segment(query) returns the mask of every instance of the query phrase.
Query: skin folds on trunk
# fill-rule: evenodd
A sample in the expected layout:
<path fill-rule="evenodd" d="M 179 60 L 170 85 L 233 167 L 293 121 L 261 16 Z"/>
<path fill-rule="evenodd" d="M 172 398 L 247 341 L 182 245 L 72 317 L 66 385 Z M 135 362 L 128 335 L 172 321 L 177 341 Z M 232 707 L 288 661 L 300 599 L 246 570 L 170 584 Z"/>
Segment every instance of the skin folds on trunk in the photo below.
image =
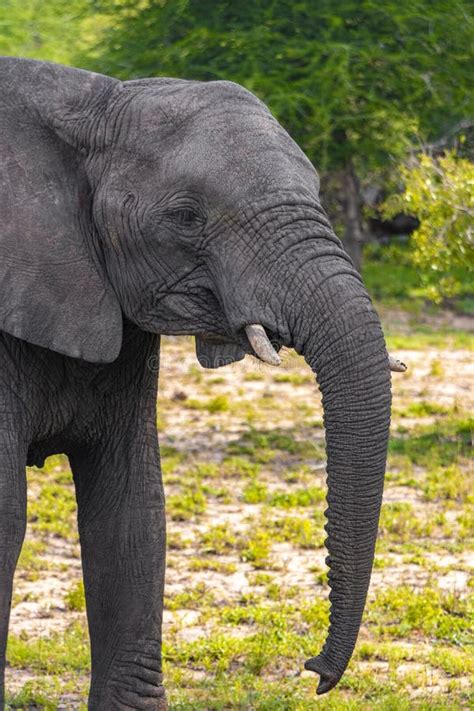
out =
<path fill-rule="evenodd" d="M 371 574 L 382 497 L 390 419 L 391 396 L 389 363 L 379 319 L 357 274 L 344 259 L 322 258 L 312 262 L 311 271 L 304 264 L 299 273 L 299 316 L 288 321 L 294 346 L 304 357 L 315 373 L 322 393 L 326 434 L 328 503 L 326 523 L 331 607 L 329 632 L 321 653 L 306 662 L 305 667 L 320 674 L 319 694 L 327 692 L 337 684 L 350 659 L 357 639 Z"/>

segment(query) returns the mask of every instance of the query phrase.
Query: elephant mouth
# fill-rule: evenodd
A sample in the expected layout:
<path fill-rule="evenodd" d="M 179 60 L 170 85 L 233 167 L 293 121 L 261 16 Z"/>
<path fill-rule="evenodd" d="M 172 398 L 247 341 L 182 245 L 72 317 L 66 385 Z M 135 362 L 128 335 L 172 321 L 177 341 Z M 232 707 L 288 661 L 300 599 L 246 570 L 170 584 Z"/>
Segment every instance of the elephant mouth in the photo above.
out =
<path fill-rule="evenodd" d="M 247 355 L 252 355 L 260 361 L 274 365 L 279 365 L 280 361 L 278 353 L 282 346 L 282 342 L 275 333 L 269 329 L 265 329 L 257 323 L 239 329 L 234 338 L 212 333 L 207 333 L 196 335 L 196 355 L 201 366 L 207 368 L 216 368 L 225 366 L 241 360 Z"/>

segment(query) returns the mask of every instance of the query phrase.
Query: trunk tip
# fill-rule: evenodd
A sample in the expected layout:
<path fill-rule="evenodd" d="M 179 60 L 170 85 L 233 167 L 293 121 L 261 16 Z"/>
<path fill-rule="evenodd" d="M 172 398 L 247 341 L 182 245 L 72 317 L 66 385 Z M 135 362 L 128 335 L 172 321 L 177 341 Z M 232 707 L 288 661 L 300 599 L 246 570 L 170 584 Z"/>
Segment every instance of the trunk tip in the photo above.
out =
<path fill-rule="evenodd" d="M 407 368 L 406 364 L 390 355 L 389 356 L 389 362 L 390 370 L 396 372 L 406 372 Z"/>
<path fill-rule="evenodd" d="M 326 693 L 336 686 L 340 679 L 342 674 L 332 671 L 322 655 L 310 659 L 305 662 L 304 667 L 307 670 L 312 671 L 320 675 L 319 683 L 317 689 L 317 694 L 321 695 Z"/>

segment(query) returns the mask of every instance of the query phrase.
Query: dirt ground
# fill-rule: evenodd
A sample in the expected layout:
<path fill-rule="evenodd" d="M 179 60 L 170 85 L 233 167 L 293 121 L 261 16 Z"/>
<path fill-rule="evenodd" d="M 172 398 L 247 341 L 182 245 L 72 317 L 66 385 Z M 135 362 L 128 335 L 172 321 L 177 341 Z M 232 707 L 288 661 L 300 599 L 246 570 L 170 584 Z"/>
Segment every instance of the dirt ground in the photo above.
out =
<path fill-rule="evenodd" d="M 320 397 L 306 364 L 291 352 L 285 352 L 280 370 L 265 366 L 251 359 L 217 371 L 203 371 L 196 362 L 193 338 L 164 338 L 163 342 L 158 419 L 169 508 L 168 521 L 169 542 L 164 635 L 171 645 L 189 645 L 218 633 L 243 638 L 253 630 L 246 622 L 227 624 L 213 612 L 217 607 L 240 607 L 243 600 L 274 601 L 277 605 L 297 597 L 307 600 L 327 595 L 323 525 L 325 475 L 324 435 Z M 473 373 L 472 350 L 452 350 L 441 342 L 440 347 L 396 351 L 395 355 L 408 364 L 407 374 L 393 374 L 393 434 L 401 443 L 389 461 L 384 500 L 390 518 L 382 529 L 367 607 L 386 592 L 406 585 L 414 594 L 436 584 L 437 589 L 464 599 L 472 589 L 474 550 L 459 539 L 458 518 L 467 515 L 466 496 L 459 502 L 455 495 L 431 494 L 429 481 L 442 488 L 427 462 L 402 450 L 404 438 L 473 409 Z M 84 626 L 85 614 L 79 586 L 81 566 L 72 504 L 59 511 L 67 529 L 40 528 L 41 511 L 30 513 L 26 552 L 17 571 L 10 630 L 11 636 L 28 644 L 65 632 L 75 621 Z M 403 647 L 404 659 L 397 664 L 396 676 L 405 680 L 411 699 L 449 694 L 455 678 L 455 692 L 461 694 L 470 684 L 467 670 L 455 675 L 423 662 L 435 649 L 435 641 L 429 633 L 418 635 L 407 628 L 406 635 L 389 639 L 393 648 Z M 88 672 L 65 665 L 63 672 L 49 674 L 61 681 L 50 707 L 33 701 L 24 708 L 80 709 L 84 703 Z M 20 651 L 7 672 L 7 686 L 12 699 L 34 681 L 46 678 L 45 665 Z M 50 461 L 45 471 L 30 470 L 29 502 L 41 502 L 46 484 L 72 490 L 67 465 L 61 457 Z M 386 680 L 391 670 L 390 656 L 368 654 L 365 659 L 359 655 L 353 666 Z M 252 540 L 248 531 L 262 526 L 264 533 L 293 523 L 296 516 L 299 528 L 293 537 Z M 318 542 L 308 543 L 300 520 L 314 511 Z M 369 617 L 362 627 L 359 643 L 387 643 L 372 630 Z M 456 477 L 473 477 L 469 462 L 460 452 Z M 198 664 L 192 672 L 192 685 L 199 684 L 208 672 Z M 257 469 L 251 470 L 255 451 L 260 452 Z M 185 688 L 191 677 L 183 677 L 176 682 Z M 310 673 L 303 672 L 302 678 L 313 684 Z M 201 499 L 191 492 L 196 481 Z M 206 606 L 195 597 L 210 597 Z M 269 433 L 278 433 L 280 439 L 266 437 Z M 311 493 L 309 505 L 302 494 Z M 417 651 L 410 659 L 410 644 Z M 451 708 L 464 708 L 460 700 Z M 409 548 L 416 541 L 420 548 Z"/>

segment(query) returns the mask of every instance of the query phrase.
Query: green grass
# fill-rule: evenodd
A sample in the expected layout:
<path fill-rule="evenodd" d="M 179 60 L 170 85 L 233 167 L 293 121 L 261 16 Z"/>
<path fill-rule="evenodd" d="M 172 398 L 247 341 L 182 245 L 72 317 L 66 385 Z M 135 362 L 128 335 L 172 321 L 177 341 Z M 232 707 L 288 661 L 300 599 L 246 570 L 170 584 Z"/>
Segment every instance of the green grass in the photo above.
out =
<path fill-rule="evenodd" d="M 268 498 L 268 505 L 279 508 L 290 509 L 297 507 L 306 507 L 313 506 L 318 503 L 324 501 L 326 497 L 326 490 L 319 487 L 312 486 L 299 489 L 294 489 L 290 491 L 274 491 Z"/>
<path fill-rule="evenodd" d="M 270 557 L 272 546 L 272 539 L 269 533 L 265 530 L 255 529 L 246 541 L 241 551 L 241 559 L 245 562 L 249 562 L 256 569 L 266 568 L 271 566 Z"/>
<path fill-rule="evenodd" d="M 276 383 L 289 383 L 296 386 L 302 385 L 314 382 L 314 376 L 310 374 L 305 375 L 298 373 L 283 373 L 274 376 L 273 381 Z"/>
<path fill-rule="evenodd" d="M 229 444 L 227 449 L 230 454 L 243 455 L 250 457 L 258 463 L 264 464 L 270 462 L 278 455 L 282 453 L 302 460 L 319 458 L 324 451 L 323 445 L 310 439 L 301 440 L 297 438 L 300 433 L 276 429 L 270 430 L 251 428 L 240 439 Z"/>
<path fill-rule="evenodd" d="M 12 668 L 27 669 L 45 674 L 59 674 L 63 672 L 87 672 L 90 667 L 90 657 L 88 635 L 84 622 L 71 624 L 63 633 L 56 633 L 44 638 L 31 639 L 27 635 L 21 636 L 10 635 L 8 642 L 8 662 Z"/>
<path fill-rule="evenodd" d="M 230 409 L 230 403 L 229 398 L 225 395 L 220 395 L 204 401 L 193 399 L 186 400 L 183 404 L 186 408 L 194 410 L 205 410 L 211 414 L 215 413 L 224 412 Z"/>
<path fill-rule="evenodd" d="M 429 291 L 423 283 L 419 268 L 412 264 L 409 259 L 410 249 L 408 245 L 404 245 L 394 241 L 389 247 L 373 244 L 367 245 L 364 251 L 364 259 L 362 273 L 365 284 L 372 298 L 385 305 L 397 307 L 418 315 L 423 311 L 438 312 L 441 308 L 427 299 Z M 470 271 L 466 265 L 466 269 L 456 268 L 454 275 L 459 287 L 459 294 L 449 305 L 461 313 L 472 314 L 474 310 L 474 293 Z"/>
<path fill-rule="evenodd" d="M 26 540 L 23 544 L 18 564 L 18 566 L 25 578 L 31 581 L 38 580 L 41 575 L 41 571 L 48 567 L 46 560 L 42 556 L 47 548 L 44 542 L 40 540 Z"/>
<path fill-rule="evenodd" d="M 474 420 L 468 417 L 455 417 L 448 420 L 439 420 L 434 424 L 416 426 L 407 430 L 403 426 L 399 426 L 398 432 L 392 435 L 389 446 L 389 452 L 406 456 L 410 459 L 413 464 L 421 466 L 432 466 L 437 464 L 447 466 L 455 463 L 460 456 L 468 457 L 472 441 L 472 435 Z"/>
<path fill-rule="evenodd" d="M 474 499 L 473 480 L 472 473 L 461 467 L 454 464 L 450 466 L 432 469 L 427 471 L 422 487 L 424 498 L 428 501 L 449 501 L 461 503 L 474 503 Z"/>
<path fill-rule="evenodd" d="M 43 711 L 56 711 L 61 704 L 61 698 L 72 693 L 78 693 L 84 696 L 85 692 L 85 684 L 79 684 L 73 680 L 66 682 L 62 676 L 50 676 L 26 682 L 18 693 L 12 696 L 7 695 L 7 709 L 40 709 Z M 87 707 L 85 703 L 81 703 L 75 707 L 79 711 L 86 711 Z"/>
<path fill-rule="evenodd" d="M 418 591 L 409 586 L 403 585 L 381 592 L 370 606 L 368 613 L 369 624 L 377 625 L 379 635 L 385 637 L 406 638 L 410 635 L 421 633 L 432 639 L 457 645 L 474 645 L 474 637 L 472 623 L 474 612 L 474 596 L 462 598 L 453 593 L 430 587 Z"/>
<path fill-rule="evenodd" d="M 322 528 L 322 521 L 316 521 L 314 517 L 286 515 L 278 518 L 265 520 L 264 524 L 265 528 L 271 533 L 273 540 L 292 543 L 295 547 L 303 549 L 309 549 L 320 548 L 324 545 L 325 534 Z"/>
<path fill-rule="evenodd" d="M 451 413 L 451 409 L 437 403 L 421 400 L 421 401 L 414 402 L 399 410 L 394 409 L 394 414 L 395 414 L 401 417 L 416 418 L 428 417 L 434 415 L 447 415 Z"/>
<path fill-rule="evenodd" d="M 77 529 L 75 520 L 76 508 L 75 494 L 72 488 L 65 487 L 63 483 L 45 483 L 42 487 L 38 498 L 30 502 L 28 506 L 28 521 L 31 525 L 33 530 L 40 535 L 46 535 L 51 534 L 59 538 L 70 540 L 77 539 Z"/>
<path fill-rule="evenodd" d="M 447 328 L 439 329 L 441 328 L 419 327 L 417 330 L 410 333 L 401 333 L 392 331 L 389 327 L 385 329 L 385 338 L 387 345 L 388 351 L 409 350 L 421 351 L 430 348 L 450 350 L 467 349 L 472 350 L 474 347 L 474 338 L 472 332 Z"/>
<path fill-rule="evenodd" d="M 84 585 L 82 580 L 80 580 L 69 590 L 65 597 L 65 603 L 68 610 L 75 611 L 85 611 L 85 600 Z"/>
<path fill-rule="evenodd" d="M 197 518 L 206 512 L 206 497 L 201 489 L 190 486 L 183 488 L 179 494 L 169 496 L 167 500 L 167 510 L 172 519 L 178 521 L 185 521 Z"/>
<path fill-rule="evenodd" d="M 245 487 L 243 491 L 242 496 L 244 502 L 250 504 L 257 504 L 266 501 L 269 495 L 267 486 L 264 482 L 259 480 L 255 478 Z"/>
<path fill-rule="evenodd" d="M 188 609 L 195 609 L 197 610 L 208 607 L 214 604 L 214 593 L 203 583 L 198 583 L 197 585 L 182 592 L 171 595 L 167 595 L 165 598 L 165 609 L 171 610 Z"/>
<path fill-rule="evenodd" d="M 420 286 L 419 276 L 415 268 L 405 263 L 398 263 L 394 260 L 390 261 L 375 258 L 376 255 L 366 255 L 363 268 L 363 274 L 364 282 L 371 295 L 374 299 L 388 303 L 399 303 L 409 299 L 415 289 Z M 419 302 L 415 305 L 419 308 Z"/>
<path fill-rule="evenodd" d="M 237 565 L 234 563 L 230 563 L 208 558 L 204 559 L 200 558 L 194 558 L 189 561 L 189 570 L 194 571 L 211 571 L 225 574 L 226 575 L 231 575 L 237 571 Z"/>
<path fill-rule="evenodd" d="M 203 553 L 217 554 L 217 555 L 226 553 L 233 550 L 237 543 L 238 538 L 231 528 L 225 524 L 217 524 L 219 525 L 209 527 L 201 536 L 201 549 Z"/>

